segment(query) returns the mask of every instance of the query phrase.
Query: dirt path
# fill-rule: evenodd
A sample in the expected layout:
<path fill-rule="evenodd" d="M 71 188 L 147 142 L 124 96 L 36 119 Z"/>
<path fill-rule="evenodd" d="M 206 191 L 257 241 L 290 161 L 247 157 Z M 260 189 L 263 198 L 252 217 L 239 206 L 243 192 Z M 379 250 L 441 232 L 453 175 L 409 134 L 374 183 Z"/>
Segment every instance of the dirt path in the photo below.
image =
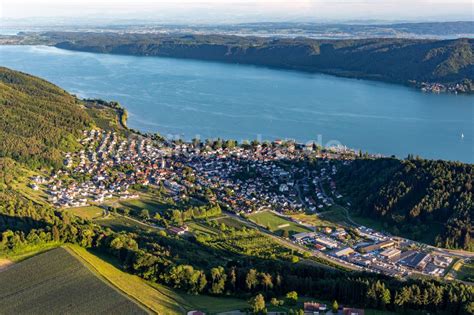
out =
<path fill-rule="evenodd" d="M 11 266 L 13 265 L 13 262 L 11 260 L 5 259 L 1 259 L 0 257 L 0 272 L 1 272 L 7 269 Z"/>

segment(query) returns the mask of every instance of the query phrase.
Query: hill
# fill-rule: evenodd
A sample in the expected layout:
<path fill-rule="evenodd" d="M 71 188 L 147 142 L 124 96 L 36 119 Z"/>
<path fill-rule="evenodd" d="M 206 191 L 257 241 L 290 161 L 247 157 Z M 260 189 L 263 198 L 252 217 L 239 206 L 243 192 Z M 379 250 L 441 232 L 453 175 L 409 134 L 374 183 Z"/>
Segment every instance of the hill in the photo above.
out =
<path fill-rule="evenodd" d="M 90 271 L 76 258 L 63 248 L 57 248 L 19 263 L 0 273 L 0 282 L 3 286 L 0 290 L 0 307 L 2 314 L 33 313 L 37 314 L 44 313 L 47 309 L 49 314 L 55 314 L 74 313 L 79 314 L 92 313 L 137 314 L 147 314 L 147 311 L 100 279 Z"/>
<path fill-rule="evenodd" d="M 463 84 L 458 90 L 473 91 L 474 69 L 474 39 L 438 40 L 393 39 L 320 40 L 303 38 L 277 38 L 247 37 L 212 35 L 170 35 L 99 33 L 49 32 L 41 34 L 57 47 L 65 49 L 101 53 L 123 54 L 145 56 L 159 56 L 219 61 L 224 62 L 250 64 L 314 72 L 319 72 L 349 77 L 371 79 L 420 86 L 424 83 L 441 83 L 452 87 L 456 84 Z"/>
<path fill-rule="evenodd" d="M 337 181 L 339 186 L 349 196 L 355 209 L 355 214 L 363 217 L 374 218 L 384 223 L 385 228 L 395 234 L 402 235 L 412 239 L 428 241 L 439 246 L 450 248 L 462 248 L 468 250 L 474 250 L 474 228 L 472 224 L 474 216 L 474 170 L 472 165 L 452 162 L 415 159 L 405 160 L 387 159 L 365 160 L 360 159 L 347 166 L 342 168 Z"/>
<path fill-rule="evenodd" d="M 76 140 L 81 132 L 92 124 L 92 120 L 86 112 L 83 107 L 79 106 L 77 99 L 53 84 L 32 76 L 5 68 L 0 66 L 0 139 L 0 157 L 9 157 L 33 166 L 44 165 L 58 166 L 61 162 L 62 152 L 70 150 L 77 146 Z"/>

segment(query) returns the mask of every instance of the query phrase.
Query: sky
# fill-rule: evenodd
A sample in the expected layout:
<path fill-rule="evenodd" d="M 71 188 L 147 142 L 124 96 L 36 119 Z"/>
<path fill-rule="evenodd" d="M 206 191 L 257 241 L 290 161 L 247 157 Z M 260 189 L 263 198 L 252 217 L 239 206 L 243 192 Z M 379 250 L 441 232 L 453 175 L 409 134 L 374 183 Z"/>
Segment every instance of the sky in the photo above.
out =
<path fill-rule="evenodd" d="M 87 18 L 108 20 L 113 19 L 143 19 L 166 23 L 184 22 L 191 23 L 223 23 L 246 22 L 285 21 L 323 22 L 327 21 L 368 20 L 407 21 L 472 20 L 474 16 L 474 0 L 285 0 L 138 0 L 134 1 L 124 0 L 0 0 L 0 15 L 2 20 L 13 19 L 44 18 Z"/>

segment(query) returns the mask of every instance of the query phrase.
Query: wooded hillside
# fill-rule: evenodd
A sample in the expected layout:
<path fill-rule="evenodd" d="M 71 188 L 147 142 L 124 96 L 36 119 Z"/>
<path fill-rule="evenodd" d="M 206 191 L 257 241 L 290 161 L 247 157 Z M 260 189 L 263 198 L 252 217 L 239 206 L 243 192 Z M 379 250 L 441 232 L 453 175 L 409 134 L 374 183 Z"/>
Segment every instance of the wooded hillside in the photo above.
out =
<path fill-rule="evenodd" d="M 85 33 L 51 32 L 42 34 L 59 48 L 100 53 L 124 54 L 146 56 L 162 56 L 219 61 L 223 62 L 251 64 L 315 72 L 320 72 L 358 78 L 373 79 L 405 84 L 412 84 L 424 82 L 449 84 L 462 83 L 472 91 L 474 78 L 474 39 L 440 40 L 386 39 L 321 40 L 305 38 L 272 38 L 207 35 L 167 35 L 145 34 Z"/>
<path fill-rule="evenodd" d="M 376 160 L 356 160 L 350 165 L 342 169 L 338 177 L 338 185 L 350 196 L 357 214 L 368 217 L 374 217 L 385 222 L 386 229 L 396 234 L 403 235 L 416 240 L 422 239 L 426 233 L 435 233 L 435 244 L 442 247 L 474 250 L 474 228 L 472 224 L 474 216 L 474 172 L 473 165 L 453 162 L 413 159 L 402 161 L 394 159 L 378 159 Z"/>
<path fill-rule="evenodd" d="M 41 165 L 58 166 L 61 162 L 62 152 L 72 150 L 77 144 L 76 140 L 82 131 L 91 125 L 91 119 L 77 99 L 55 85 L 35 77 L 5 68 L 0 66 L 0 157 L 9 157 L 33 167 Z"/>

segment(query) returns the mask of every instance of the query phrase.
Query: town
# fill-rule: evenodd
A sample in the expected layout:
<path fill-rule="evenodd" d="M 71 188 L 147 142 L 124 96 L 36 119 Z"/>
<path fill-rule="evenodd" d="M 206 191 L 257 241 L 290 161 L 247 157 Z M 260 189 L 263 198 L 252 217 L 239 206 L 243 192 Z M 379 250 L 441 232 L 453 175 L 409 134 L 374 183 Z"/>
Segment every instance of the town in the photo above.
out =
<path fill-rule="evenodd" d="M 31 179 L 30 187 L 34 190 L 43 190 L 48 196 L 49 202 L 62 209 L 95 205 L 107 206 L 112 201 L 140 198 L 139 187 L 158 187 L 177 203 L 182 203 L 196 196 L 204 196 L 207 202 L 219 204 L 226 214 L 248 222 L 264 233 L 270 234 L 296 246 L 306 252 L 348 269 L 368 271 L 398 277 L 407 277 L 414 274 L 444 277 L 455 260 L 472 258 L 458 253 L 454 253 L 371 229 L 358 224 L 351 219 L 347 210 L 351 205 L 337 189 L 335 178 L 339 166 L 351 164 L 357 153 L 346 148 L 323 149 L 313 143 L 304 145 L 289 141 L 275 141 L 271 143 L 250 142 L 238 145 L 233 141 L 219 140 L 202 142 L 197 140 L 191 142 L 159 140 L 137 135 L 125 139 L 116 133 L 96 129 L 83 132 L 82 150 L 65 154 L 63 168 L 47 176 L 36 176 Z M 308 217 L 321 217 L 335 209 L 346 212 L 346 220 L 334 224 L 316 225 L 297 216 L 303 213 Z M 260 213 L 267 213 L 285 222 L 273 229 L 264 223 L 251 219 Z M 178 235 L 192 233 L 182 221 L 180 225 L 167 226 L 169 232 Z M 300 226 L 300 232 L 278 234 L 274 231 L 291 225 Z M 154 218 L 143 216 L 133 219 L 164 229 Z M 317 161 L 308 165 L 307 160 Z"/>

